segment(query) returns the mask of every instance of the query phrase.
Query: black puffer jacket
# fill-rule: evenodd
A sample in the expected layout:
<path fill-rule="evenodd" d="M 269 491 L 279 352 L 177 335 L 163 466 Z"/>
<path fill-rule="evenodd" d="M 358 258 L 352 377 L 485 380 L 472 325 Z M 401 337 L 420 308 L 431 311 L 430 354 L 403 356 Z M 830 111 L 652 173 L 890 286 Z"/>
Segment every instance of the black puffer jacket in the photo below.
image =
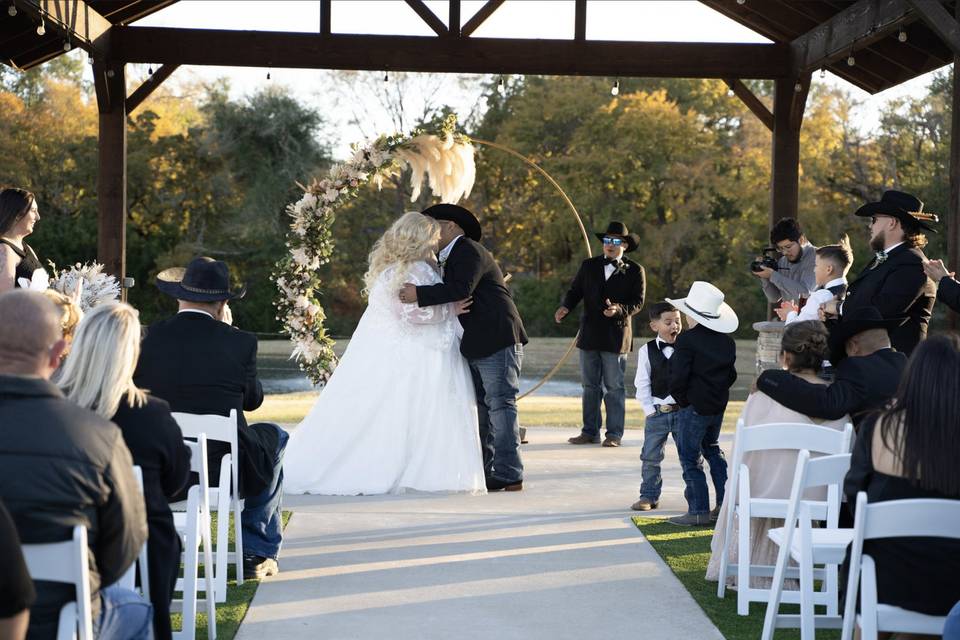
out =
<path fill-rule="evenodd" d="M 132 458 L 119 429 L 111 422 L 66 400 L 54 384 L 40 378 L 6 375 L 0 375 L 0 496 L 12 516 L 23 545 L 69 540 L 74 524 L 87 526 L 90 555 L 90 576 L 93 612 L 96 617 L 100 607 L 98 592 L 101 586 L 115 583 L 133 562 L 147 536 L 145 507 L 132 472 Z M 31 611 L 28 639 L 55 638 L 59 611 L 62 605 L 73 598 L 73 587 L 40 581 L 37 585 L 37 599 Z"/>

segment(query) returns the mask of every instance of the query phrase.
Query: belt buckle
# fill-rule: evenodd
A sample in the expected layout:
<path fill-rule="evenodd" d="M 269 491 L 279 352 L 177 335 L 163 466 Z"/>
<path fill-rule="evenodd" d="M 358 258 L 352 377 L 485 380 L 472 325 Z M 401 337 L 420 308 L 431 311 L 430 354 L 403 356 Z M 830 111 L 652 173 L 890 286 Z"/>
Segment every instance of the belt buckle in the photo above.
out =
<path fill-rule="evenodd" d="M 673 405 L 658 405 L 660 413 L 670 413 L 674 411 L 674 409 Z"/>

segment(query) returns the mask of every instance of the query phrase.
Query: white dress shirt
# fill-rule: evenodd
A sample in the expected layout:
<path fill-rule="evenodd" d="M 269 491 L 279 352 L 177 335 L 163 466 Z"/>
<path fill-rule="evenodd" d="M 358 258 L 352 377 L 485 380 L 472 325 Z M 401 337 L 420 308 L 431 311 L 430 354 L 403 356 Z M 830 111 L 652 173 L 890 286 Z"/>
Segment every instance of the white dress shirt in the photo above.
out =
<path fill-rule="evenodd" d="M 444 265 L 458 239 L 462 237 L 462 234 L 457 236 L 445 247 L 439 252 L 438 257 L 438 263 L 440 267 L 440 272 L 442 277 L 444 270 Z"/>
<path fill-rule="evenodd" d="M 790 311 L 786 317 L 785 324 L 790 324 L 797 321 L 814 320 L 819 320 L 819 312 L 820 306 L 834 299 L 834 295 L 829 289 L 835 286 L 846 285 L 847 281 L 845 277 L 839 277 L 828 282 L 822 287 L 813 292 L 807 300 L 803 308 L 799 312 Z"/>
<path fill-rule="evenodd" d="M 605 280 L 608 280 L 612 276 L 616 269 L 616 265 L 612 263 L 608 264 L 605 264 L 604 269 L 605 276 Z"/>
<path fill-rule="evenodd" d="M 640 402 L 646 416 L 652 415 L 656 412 L 655 405 L 667 405 L 677 403 L 670 394 L 666 398 L 652 397 L 651 378 L 651 366 L 646 343 L 638 350 L 638 365 L 635 379 L 636 393 L 636 398 Z M 664 345 L 661 350 L 666 359 L 670 360 L 675 348 L 658 337 L 656 339 L 657 346 Z"/>
<path fill-rule="evenodd" d="M 208 312 L 203 310 L 197 309 L 182 309 L 178 310 L 178 314 L 181 313 L 196 313 L 206 315 L 211 318 L 216 319 Z"/>

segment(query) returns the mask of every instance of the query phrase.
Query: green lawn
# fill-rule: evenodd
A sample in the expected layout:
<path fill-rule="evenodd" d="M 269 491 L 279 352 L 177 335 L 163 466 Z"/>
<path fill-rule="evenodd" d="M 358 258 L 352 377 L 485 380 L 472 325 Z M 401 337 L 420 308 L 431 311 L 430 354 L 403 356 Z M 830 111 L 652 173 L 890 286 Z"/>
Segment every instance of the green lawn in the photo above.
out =
<path fill-rule="evenodd" d="M 232 640 L 235 636 L 259 585 L 260 580 L 245 580 L 243 585 L 238 586 L 236 582 L 235 568 L 232 563 L 228 569 L 227 602 L 216 604 L 217 634 L 217 640 Z M 197 613 L 196 636 L 198 640 L 204 640 L 207 636 L 207 622 L 206 613 Z M 182 616 L 178 613 L 171 614 L 172 626 L 175 631 L 180 630 L 182 626 Z M 228 538 L 230 551 L 234 549 L 234 538 L 233 516 L 231 515 Z M 283 510 L 282 517 L 283 528 L 285 528 L 293 512 Z M 211 531 L 216 532 L 217 515 L 213 514 L 211 524 Z"/>
<path fill-rule="evenodd" d="M 738 616 L 736 612 L 736 591 L 727 588 L 724 600 L 716 598 L 717 582 L 707 582 L 704 578 L 710 555 L 710 544 L 714 529 L 706 527 L 679 527 L 665 522 L 663 518 L 634 517 L 633 521 L 653 547 L 664 560 L 698 604 L 727 640 L 754 640 L 760 637 L 766 606 L 761 603 L 751 603 L 749 616 Z M 799 629 L 780 629 L 773 635 L 776 640 L 800 640 Z M 839 640 L 840 630 L 829 630 L 817 629 L 817 638 L 827 640 Z M 780 612 L 798 612 L 797 606 L 783 605 Z"/>

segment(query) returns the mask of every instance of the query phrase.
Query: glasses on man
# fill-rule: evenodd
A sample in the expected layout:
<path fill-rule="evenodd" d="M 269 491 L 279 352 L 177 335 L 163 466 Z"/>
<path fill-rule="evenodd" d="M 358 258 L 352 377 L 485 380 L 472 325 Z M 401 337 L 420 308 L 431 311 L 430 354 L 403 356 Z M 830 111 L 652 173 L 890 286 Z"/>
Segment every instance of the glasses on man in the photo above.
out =
<path fill-rule="evenodd" d="M 775 248 L 777 252 L 781 254 L 785 254 L 794 249 L 797 244 L 796 242 L 790 242 L 785 244 L 777 245 Z"/>
<path fill-rule="evenodd" d="M 602 241 L 604 245 L 620 246 L 623 244 L 623 240 L 621 238 L 603 237 Z"/>

